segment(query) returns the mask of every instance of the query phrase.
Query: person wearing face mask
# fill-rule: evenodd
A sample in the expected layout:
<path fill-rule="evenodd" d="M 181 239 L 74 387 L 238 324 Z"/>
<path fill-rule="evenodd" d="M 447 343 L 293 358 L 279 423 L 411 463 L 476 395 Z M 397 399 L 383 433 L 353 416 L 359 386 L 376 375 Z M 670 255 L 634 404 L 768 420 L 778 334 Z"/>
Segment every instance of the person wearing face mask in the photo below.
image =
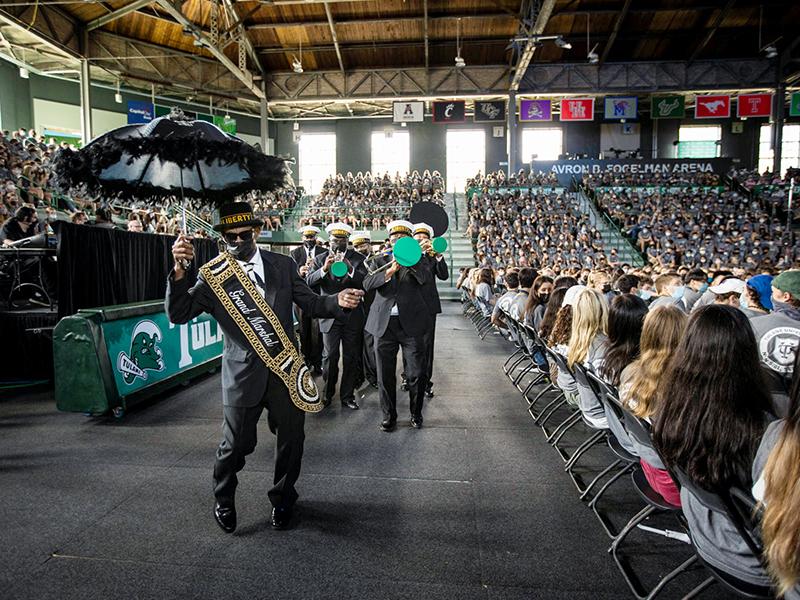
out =
<path fill-rule="evenodd" d="M 299 324 L 299 328 L 301 351 L 309 367 L 315 375 L 322 375 L 322 341 L 318 321 L 305 314 L 300 308 L 295 306 L 296 314 Z M 298 229 L 302 236 L 302 245 L 293 249 L 290 253 L 296 264 L 300 276 L 305 279 L 314 260 L 317 256 L 325 251 L 323 247 L 318 244 L 318 235 L 321 229 L 312 225 L 306 225 Z"/>
<path fill-rule="evenodd" d="M 356 384 L 357 389 L 366 381 L 372 387 L 377 389 L 377 374 L 375 360 L 375 345 L 373 336 L 364 328 L 361 359 Z M 350 238 L 354 249 L 365 257 L 364 263 L 368 271 L 376 255 L 373 251 L 370 231 L 365 230 L 353 231 Z M 375 296 L 375 291 L 365 292 L 363 304 L 365 315 L 365 322 Z"/>
<path fill-rule="evenodd" d="M 183 324 L 205 312 L 213 316 L 224 334 L 222 365 L 223 439 L 217 451 L 213 477 L 215 501 L 213 515 L 218 525 L 228 534 L 237 527 L 235 493 L 238 482 L 237 475 L 256 446 L 257 424 L 263 410 L 267 408 L 269 428 L 277 437 L 273 486 L 267 494 L 272 505 L 271 526 L 277 530 L 289 527 L 298 494 L 294 487 L 300 473 L 303 450 L 305 412 L 318 412 L 322 407 L 314 382 L 294 344 L 292 302 L 313 317 L 333 317 L 360 306 L 363 292 L 349 287 L 336 295 L 322 297 L 314 293 L 299 275 L 296 264 L 290 257 L 259 249 L 255 243 L 264 222 L 255 217 L 248 202 L 233 202 L 219 208 L 219 224 L 213 227 L 225 238 L 222 252 L 198 270 L 193 264 L 194 252 L 191 239 L 184 234 L 178 236 L 171 250 L 175 263 L 168 278 L 165 308 L 171 323 Z"/>
<path fill-rule="evenodd" d="M 323 350 L 322 363 L 325 386 L 324 403 L 326 407 L 332 402 L 339 376 L 339 359 L 341 351 L 343 369 L 339 393 L 342 406 L 356 411 L 359 407 L 355 400 L 355 391 L 362 349 L 365 312 L 362 305 L 358 308 L 338 317 L 320 319 L 319 325 L 323 340 Z M 326 228 L 330 241 L 330 249 L 319 254 L 315 259 L 306 277 L 306 281 L 312 290 L 320 292 L 323 296 L 337 294 L 344 289 L 351 288 L 361 289 L 367 271 L 364 262 L 366 257 L 348 246 L 349 237 L 353 231 L 349 225 L 339 222 L 329 224 Z M 337 262 L 343 262 L 346 266 L 346 273 L 342 275 L 337 273 L 333 266 Z"/>
<path fill-rule="evenodd" d="M 762 363 L 766 368 L 770 382 L 773 397 L 779 416 L 786 415 L 781 410 L 786 408 L 788 393 L 793 373 L 794 358 L 800 347 L 800 270 L 796 269 L 783 272 L 772 280 L 772 291 L 771 302 L 774 310 L 769 314 L 752 318 L 750 322 L 755 334 Z"/>
<path fill-rule="evenodd" d="M 685 290 L 680 277 L 675 273 L 669 273 L 661 275 L 655 279 L 655 288 L 658 297 L 649 306 L 650 310 L 659 306 L 675 305 L 685 311 L 685 308 L 681 301 Z"/>
<path fill-rule="evenodd" d="M 683 306 L 685 312 L 690 312 L 694 305 L 708 288 L 708 279 L 706 273 L 701 269 L 692 269 L 684 275 L 685 289 L 682 300 Z"/>

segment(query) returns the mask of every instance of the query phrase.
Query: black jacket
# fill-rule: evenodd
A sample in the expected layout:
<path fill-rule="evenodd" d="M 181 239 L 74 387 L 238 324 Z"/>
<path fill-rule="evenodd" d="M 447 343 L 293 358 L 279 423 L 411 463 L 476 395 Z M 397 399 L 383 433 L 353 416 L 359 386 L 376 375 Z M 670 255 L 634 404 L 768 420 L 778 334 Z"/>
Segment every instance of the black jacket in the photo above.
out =
<path fill-rule="evenodd" d="M 305 247 L 302 245 L 290 251 L 290 255 L 294 260 L 298 268 L 306 264 L 306 252 Z M 315 257 L 322 253 L 327 251 L 321 246 L 317 244 L 313 249 L 313 256 Z"/>
<path fill-rule="evenodd" d="M 306 277 L 306 281 L 313 291 L 317 292 L 324 296 L 337 294 L 341 291 L 348 288 L 362 289 L 364 279 L 367 273 L 364 263 L 365 257 L 350 247 L 345 253 L 344 258 L 353 266 L 353 277 L 348 274 L 341 278 L 334 277 L 331 273 L 325 273 L 322 268 L 330 252 L 326 250 L 317 255 Z M 365 316 L 363 305 L 343 313 L 335 319 L 320 319 L 319 323 L 320 329 L 323 333 L 329 332 L 335 321 L 360 329 L 363 328 Z"/>
<path fill-rule="evenodd" d="M 423 294 L 423 287 L 433 281 L 433 274 L 429 265 L 422 260 L 416 266 L 408 268 L 402 266 L 387 283 L 385 279 L 385 270 L 368 276 L 364 280 L 364 291 L 376 290 L 375 298 L 370 309 L 365 329 L 377 338 L 383 335 L 388 325 L 392 306 L 397 304 L 401 326 L 408 335 L 415 337 L 423 336 L 434 324 Z M 372 263 L 376 269 L 392 261 L 391 255 L 375 259 Z"/>
<path fill-rule="evenodd" d="M 213 316 L 224 333 L 222 373 L 223 404 L 229 406 L 255 406 L 262 400 L 271 379 L 269 369 L 252 349 L 239 328 L 221 304 L 208 284 L 192 270 L 179 280 L 174 280 L 174 270 L 168 278 L 165 308 L 170 321 L 177 324 L 185 323 L 204 312 Z M 313 292 L 298 274 L 296 265 L 290 257 L 260 249 L 265 271 L 265 299 L 277 316 L 287 336 L 296 344 L 293 328 L 292 304 L 296 303 L 313 317 L 334 317 L 342 312 L 336 296 L 321 297 Z M 280 377 L 275 377 L 277 384 L 284 385 Z"/>
<path fill-rule="evenodd" d="M 436 283 L 436 279 L 447 280 L 449 277 L 449 270 L 445 259 L 438 260 L 434 257 L 428 255 L 424 255 L 421 260 L 425 262 L 434 276 L 429 283 L 424 286 L 422 291 L 426 304 L 431 315 L 435 315 L 442 312 L 440 300 Z"/>

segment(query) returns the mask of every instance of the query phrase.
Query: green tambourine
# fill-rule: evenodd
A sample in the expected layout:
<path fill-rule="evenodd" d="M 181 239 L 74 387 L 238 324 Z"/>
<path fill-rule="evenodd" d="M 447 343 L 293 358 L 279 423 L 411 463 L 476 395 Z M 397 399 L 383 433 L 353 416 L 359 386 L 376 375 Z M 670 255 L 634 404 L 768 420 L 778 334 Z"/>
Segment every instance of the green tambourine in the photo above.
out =
<path fill-rule="evenodd" d="M 421 248 L 416 240 L 410 237 L 403 237 L 396 241 L 392 249 L 394 258 L 399 265 L 406 267 L 411 267 L 415 265 L 420 261 L 422 254 Z"/>
<path fill-rule="evenodd" d="M 346 276 L 349 270 L 346 263 L 342 261 L 336 261 L 331 265 L 330 270 L 331 274 L 335 277 L 340 278 Z"/>
<path fill-rule="evenodd" d="M 435 237 L 432 241 L 432 247 L 435 253 L 439 254 L 443 254 L 447 250 L 448 246 L 447 240 L 442 237 Z"/>

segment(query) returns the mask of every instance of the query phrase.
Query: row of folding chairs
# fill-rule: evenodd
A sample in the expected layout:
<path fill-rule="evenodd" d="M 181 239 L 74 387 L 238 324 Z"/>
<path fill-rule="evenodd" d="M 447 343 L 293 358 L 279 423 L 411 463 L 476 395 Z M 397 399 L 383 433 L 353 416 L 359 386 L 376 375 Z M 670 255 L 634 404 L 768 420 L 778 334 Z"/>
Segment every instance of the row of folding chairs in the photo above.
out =
<path fill-rule="evenodd" d="M 637 455 L 630 452 L 632 440 L 653 450 L 650 424 L 622 407 L 617 390 L 584 365 L 576 363 L 571 369 L 565 357 L 548 346 L 531 326 L 516 320 L 501 309 L 501 314 L 514 349 L 503 365 L 503 370 L 526 403 L 526 411 L 564 462 L 564 469 L 578 491 L 580 499 L 586 502 L 610 539 L 609 552 L 635 598 L 642 600 L 654 598 L 681 575 L 702 566 L 710 575 L 682 597 L 694 598 L 716 582 L 742 598 L 775 598 L 774 589 L 749 583 L 707 563 L 691 542 L 691 534 L 681 509 L 667 502 L 648 482 Z M 693 554 L 662 576 L 653 587 L 646 588 L 626 557 L 625 542 L 633 531 L 653 533 L 690 545 Z M 762 556 L 755 503 L 749 493 L 735 488 L 718 495 L 699 488 L 680 471 L 670 472 L 679 486 L 688 488 L 705 506 L 728 517 L 755 556 Z M 599 428 L 583 414 L 577 405 L 573 404 L 550 376 L 551 366 L 569 374 L 604 406 L 609 428 Z M 615 483 L 628 480 L 643 506 L 621 529 L 616 529 L 599 502 Z M 612 461 L 587 482 L 577 470 L 581 459 L 598 446 L 609 449 Z M 480 306 L 466 298 L 464 312 L 472 319 L 481 338 L 492 328 L 474 314 L 480 312 Z M 678 530 L 652 528 L 644 524 L 654 516 L 664 517 L 677 525 Z M 568 451 L 567 438 L 577 436 L 579 441 L 572 440 L 574 449 Z"/>

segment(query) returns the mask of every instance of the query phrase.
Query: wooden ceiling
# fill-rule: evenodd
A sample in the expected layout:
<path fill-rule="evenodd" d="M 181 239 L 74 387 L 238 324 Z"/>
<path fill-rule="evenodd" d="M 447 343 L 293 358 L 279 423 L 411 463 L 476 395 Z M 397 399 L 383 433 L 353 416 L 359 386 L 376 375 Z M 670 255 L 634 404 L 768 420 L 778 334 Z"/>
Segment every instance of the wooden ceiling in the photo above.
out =
<path fill-rule="evenodd" d="M 456 52 L 456 33 L 460 27 L 462 54 L 468 65 L 508 64 L 513 58 L 511 40 L 519 34 L 521 4 L 519 0 L 470 0 L 340 1 L 274 0 L 270 2 L 245 1 L 230 2 L 258 55 L 260 66 L 249 60 L 249 68 L 268 72 L 290 71 L 292 58 L 301 54 L 305 71 L 340 69 L 333 36 L 335 30 L 344 69 L 409 67 L 425 65 L 426 4 L 430 66 L 452 66 Z M 800 18 L 800 3 L 795 0 L 633 0 L 556 0 L 554 9 L 543 34 L 560 35 L 573 46 L 569 51 L 546 42 L 535 52 L 533 63 L 574 62 L 586 61 L 588 24 L 590 46 L 598 45 L 597 52 L 609 61 L 688 60 L 710 33 L 713 37 L 694 58 L 755 58 L 763 46 L 779 37 L 778 46 L 789 43 L 795 37 Z M 101 30 L 187 52 L 209 54 L 193 45 L 193 37 L 155 2 L 104 25 Z M 131 0 L 111 0 L 102 2 L 80 2 L 64 5 L 67 11 L 87 23 L 131 3 Z M 178 5 L 191 22 L 204 32 L 211 29 L 212 0 L 188 0 Z M 223 31 L 234 24 L 230 11 L 220 18 Z M 224 51 L 236 61 L 237 46 L 232 42 Z M 761 33 L 759 46 L 759 19 L 761 14 Z M 333 27 L 326 16 L 329 9 Z"/>

